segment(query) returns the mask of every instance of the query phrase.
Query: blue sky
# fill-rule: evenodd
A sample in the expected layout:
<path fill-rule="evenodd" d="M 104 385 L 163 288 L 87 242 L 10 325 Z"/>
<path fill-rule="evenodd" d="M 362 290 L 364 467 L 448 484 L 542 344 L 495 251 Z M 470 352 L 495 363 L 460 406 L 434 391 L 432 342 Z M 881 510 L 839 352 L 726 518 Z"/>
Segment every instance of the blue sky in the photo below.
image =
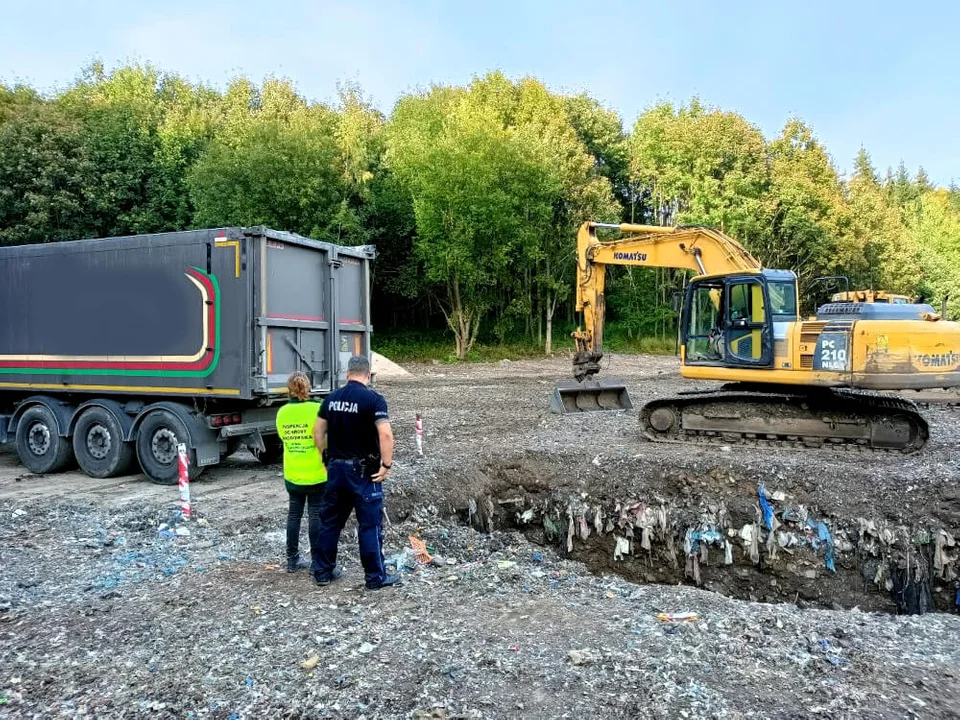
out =
<path fill-rule="evenodd" d="M 881 173 L 903 160 L 912 174 L 922 165 L 936 184 L 960 183 L 960 77 L 957 51 L 960 3 L 938 0 L 920 4 L 851 0 L 792 2 L 691 1 L 633 2 L 559 2 L 535 1 L 441 2 L 437 0 L 345 2 L 289 0 L 269 2 L 213 0 L 26 2 L 0 0 L 0 82 L 26 82 L 45 91 L 70 83 L 83 65 L 98 57 L 110 68 L 129 60 L 150 61 L 158 67 L 221 86 L 240 73 L 257 80 L 269 75 L 291 78 L 301 93 L 314 100 L 332 100 L 338 80 L 357 80 L 376 105 L 388 113 L 400 93 L 439 83 L 467 83 L 473 75 L 497 69 L 514 78 L 532 74 L 556 91 L 586 91 L 621 114 L 627 129 L 645 107 L 660 100 L 685 102 L 696 93 L 709 105 L 739 112 L 771 138 L 792 115 L 809 123 L 844 173 L 863 144 Z"/>

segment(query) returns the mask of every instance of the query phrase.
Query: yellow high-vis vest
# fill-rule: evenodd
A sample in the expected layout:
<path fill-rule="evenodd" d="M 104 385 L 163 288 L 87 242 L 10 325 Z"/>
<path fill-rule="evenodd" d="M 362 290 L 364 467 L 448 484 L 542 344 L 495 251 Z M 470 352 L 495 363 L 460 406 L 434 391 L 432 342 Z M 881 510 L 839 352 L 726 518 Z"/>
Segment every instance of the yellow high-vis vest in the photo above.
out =
<path fill-rule="evenodd" d="M 312 401 L 297 401 L 293 400 L 279 409 L 276 418 L 276 427 L 284 449 L 283 455 L 284 477 L 288 482 L 299 485 L 312 485 L 325 482 L 327 478 L 326 470 L 322 462 L 321 455 L 314 441 L 313 432 L 321 403 Z"/>

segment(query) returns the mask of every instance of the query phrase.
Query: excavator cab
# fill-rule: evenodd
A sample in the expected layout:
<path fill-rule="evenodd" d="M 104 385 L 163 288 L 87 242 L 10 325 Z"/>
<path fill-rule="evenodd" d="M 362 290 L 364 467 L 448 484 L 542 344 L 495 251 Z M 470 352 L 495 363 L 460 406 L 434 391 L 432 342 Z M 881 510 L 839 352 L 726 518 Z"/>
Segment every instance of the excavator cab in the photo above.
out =
<path fill-rule="evenodd" d="M 709 276 L 695 279 L 688 286 L 681 323 L 682 363 L 689 365 L 707 365 L 727 367 L 773 368 L 775 343 L 786 338 L 787 324 L 796 321 L 796 276 L 790 271 L 762 271 L 758 273 Z"/>

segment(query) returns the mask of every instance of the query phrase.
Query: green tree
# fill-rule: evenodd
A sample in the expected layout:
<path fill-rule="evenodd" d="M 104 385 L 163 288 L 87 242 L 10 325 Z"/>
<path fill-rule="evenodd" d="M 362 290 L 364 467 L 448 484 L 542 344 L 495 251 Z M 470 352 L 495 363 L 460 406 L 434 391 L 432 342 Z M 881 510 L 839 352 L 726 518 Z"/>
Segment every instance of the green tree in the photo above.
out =
<path fill-rule="evenodd" d="M 742 235 L 756 228 L 756 218 L 760 200 L 767 185 L 766 143 L 761 132 L 738 114 L 708 109 L 695 98 L 689 106 L 675 109 L 670 103 L 658 105 L 642 114 L 636 121 L 630 141 L 630 165 L 632 178 L 648 191 L 647 219 L 657 224 L 704 224 Z"/>
<path fill-rule="evenodd" d="M 7 96 L 2 104 L 3 119 L 0 123 L 0 245 L 7 245 L 59 241 L 81 238 L 88 234 L 87 205 L 89 194 L 96 181 L 96 167 L 89 156 L 82 124 L 55 104 Z"/>
<path fill-rule="evenodd" d="M 869 286 L 894 292 L 911 293 L 917 289 L 921 281 L 921 270 L 919 258 L 919 249 L 904 225 L 899 210 L 889 204 L 866 149 L 861 148 L 855 160 L 853 173 L 846 185 L 849 206 L 850 230 L 857 244 L 863 247 L 867 267 L 864 278 Z"/>
<path fill-rule="evenodd" d="M 150 65 L 121 67 L 108 75 L 99 63 L 86 67 L 78 81 L 55 100 L 84 126 L 84 141 L 89 158 L 97 167 L 95 185 L 89 189 L 85 202 L 89 231 L 100 236 L 148 232 L 176 228 L 176 220 L 165 210 L 157 181 L 162 174 L 159 158 L 160 145 L 158 131 L 165 112 L 162 94 L 162 83 L 178 80 L 173 76 L 164 75 Z"/>
<path fill-rule="evenodd" d="M 595 173 L 608 180 L 617 200 L 621 205 L 620 217 L 629 222 L 634 222 L 633 214 L 640 198 L 636 187 L 630 178 L 630 155 L 628 138 L 623 128 L 622 120 L 617 113 L 604 107 L 586 93 L 562 98 L 567 117 L 587 153 L 593 158 Z M 612 221 L 616 219 L 611 217 L 606 219 Z"/>
<path fill-rule="evenodd" d="M 807 125 L 796 119 L 787 122 L 780 136 L 768 145 L 768 153 L 770 160 L 770 186 L 764 202 L 765 231 L 752 237 L 752 248 L 766 266 L 791 269 L 799 274 L 803 286 L 816 275 L 835 274 L 847 270 L 862 272 L 864 267 L 863 247 L 848 232 L 850 223 L 839 177 L 826 151 Z"/>
<path fill-rule="evenodd" d="M 677 107 L 669 103 L 656 104 L 637 118 L 629 141 L 630 173 L 636 205 L 630 216 L 638 222 L 665 225 L 707 225 L 728 232 L 749 247 L 762 244 L 770 234 L 769 224 L 765 220 L 764 198 L 769 184 L 768 162 L 765 139 L 759 129 L 737 114 L 708 108 L 694 97 L 688 105 Z M 615 315 L 624 319 L 631 333 L 666 335 L 671 314 L 667 309 L 670 295 L 683 284 L 686 272 L 673 270 L 643 271 L 642 275 L 627 268 L 619 275 L 612 273 L 608 305 Z"/>
<path fill-rule="evenodd" d="M 234 82 L 226 93 L 221 120 L 212 141 L 187 174 L 187 184 L 195 211 L 193 221 L 196 226 L 232 224 L 250 225 L 265 224 L 326 240 L 338 239 L 330 229 L 342 194 L 337 139 L 337 116 L 334 110 L 322 104 L 309 105 L 285 82 L 268 79 L 258 93 L 247 81 Z"/>
<path fill-rule="evenodd" d="M 949 294 L 948 315 L 954 319 L 960 318 L 960 214 L 952 207 L 948 190 L 942 189 L 928 192 L 921 196 L 915 206 L 915 211 L 907 217 L 907 229 L 920 251 L 920 262 L 923 273 L 923 288 L 926 292 L 928 301 L 939 303 Z"/>
<path fill-rule="evenodd" d="M 492 86 L 500 81 L 492 77 L 493 82 L 477 83 L 469 90 L 437 87 L 426 93 L 402 98 L 393 112 L 387 144 L 387 163 L 411 196 L 418 230 L 413 249 L 415 261 L 421 265 L 426 288 L 437 294 L 449 327 L 454 334 L 457 358 L 465 359 L 476 339 L 483 315 L 491 308 L 503 305 L 499 284 L 539 240 L 552 219 L 550 200 L 557 195 L 556 180 L 543 170 L 543 161 L 521 132 L 505 122 L 513 115 L 508 96 L 497 94 Z"/>
<path fill-rule="evenodd" d="M 368 101 L 363 99 L 361 89 L 356 84 L 346 84 L 339 88 L 338 118 L 335 136 L 339 154 L 339 167 L 341 178 L 341 198 L 330 224 L 330 234 L 338 243 L 352 245 L 368 242 L 372 234 L 371 225 L 375 223 L 371 216 L 374 180 L 381 166 L 384 149 L 384 133 L 386 118 Z"/>

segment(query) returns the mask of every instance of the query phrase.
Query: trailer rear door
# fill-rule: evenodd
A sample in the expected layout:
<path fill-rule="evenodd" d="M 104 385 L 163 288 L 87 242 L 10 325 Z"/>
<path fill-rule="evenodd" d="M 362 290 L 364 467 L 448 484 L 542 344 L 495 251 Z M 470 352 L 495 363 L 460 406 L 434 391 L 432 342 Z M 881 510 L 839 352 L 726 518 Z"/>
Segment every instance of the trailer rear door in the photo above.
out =
<path fill-rule="evenodd" d="M 328 392 L 343 384 L 346 360 L 354 353 L 369 354 L 370 323 L 368 262 L 373 253 L 372 248 L 346 248 L 287 234 L 270 231 L 260 238 L 261 277 L 260 292 L 254 295 L 259 304 L 260 345 L 267 392 L 282 392 L 285 388 L 288 375 L 296 369 L 308 373 L 315 391 Z"/>

